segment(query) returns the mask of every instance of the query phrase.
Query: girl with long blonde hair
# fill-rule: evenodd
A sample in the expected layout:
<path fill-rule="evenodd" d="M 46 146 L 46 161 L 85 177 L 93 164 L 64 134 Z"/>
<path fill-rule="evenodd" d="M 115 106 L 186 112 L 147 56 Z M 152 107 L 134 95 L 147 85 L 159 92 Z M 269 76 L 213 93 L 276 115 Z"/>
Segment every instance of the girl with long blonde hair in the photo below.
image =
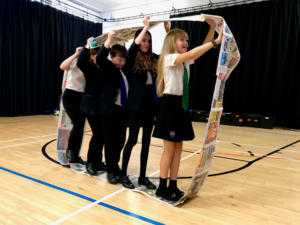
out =
<path fill-rule="evenodd" d="M 153 133 L 153 137 L 163 139 L 164 143 L 164 150 L 160 164 L 160 183 L 155 195 L 171 201 L 177 201 L 185 194 L 177 186 L 177 177 L 180 163 L 183 141 L 193 140 L 195 136 L 193 130 L 188 108 L 189 108 L 189 82 L 190 70 L 189 66 L 195 62 L 193 61 L 212 48 L 221 43 L 223 32 L 223 27 L 218 37 L 216 40 L 212 40 L 215 30 L 215 24 L 211 19 L 207 21 L 211 28 L 204 42 L 204 44 L 187 52 L 188 44 L 188 36 L 185 31 L 178 29 L 171 30 L 166 36 L 158 64 L 157 93 L 162 99 L 156 122 L 155 128 Z M 170 170 L 170 180 L 168 188 L 167 186 L 167 179 Z"/>

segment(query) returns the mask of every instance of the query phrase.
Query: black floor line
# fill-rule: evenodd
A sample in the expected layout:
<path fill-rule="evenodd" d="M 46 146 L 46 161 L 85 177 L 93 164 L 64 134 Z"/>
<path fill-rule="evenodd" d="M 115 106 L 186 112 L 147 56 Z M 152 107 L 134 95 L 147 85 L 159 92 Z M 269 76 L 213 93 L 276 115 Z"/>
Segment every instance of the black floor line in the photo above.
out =
<path fill-rule="evenodd" d="M 242 161 L 247 162 L 247 164 L 239 168 L 221 173 L 213 174 L 208 175 L 208 177 L 218 176 L 227 174 L 239 171 L 244 169 L 250 166 L 254 163 L 259 161 L 269 156 L 279 152 L 280 151 L 297 143 L 300 142 L 300 140 L 299 140 L 278 149 L 267 154 L 262 157 L 255 159 L 249 162 L 250 161 L 247 161 L 236 159 L 218 156 L 214 156 L 220 158 L 224 158 L 232 160 Z M 51 158 L 46 152 L 46 147 L 51 143 L 54 141 L 58 140 L 57 139 L 53 139 L 47 143 L 42 147 L 42 153 L 46 158 L 55 163 L 61 165 L 59 162 Z M 179 177 L 176 179 L 189 179 L 193 177 L 191 176 L 187 176 L 189 177 Z M 159 177 L 151 177 L 151 179 L 159 179 Z M 182 151 L 193 153 L 193 152 L 185 150 Z M 152 145 L 151 146 L 161 147 L 162 146 Z M 68 167 L 70 166 L 66 166 L 64 167 Z M 250 154 L 252 153 L 253 155 L 252 151 Z M 85 134 L 88 135 L 90 134 Z M 197 154 L 199 154 L 198 152 Z M 169 180 L 169 177 L 168 178 Z"/>
<path fill-rule="evenodd" d="M 254 154 L 250 151 L 247 152 L 252 156 L 254 156 Z"/>
<path fill-rule="evenodd" d="M 215 155 L 214 157 L 227 159 L 232 160 L 240 161 L 244 162 L 248 162 L 250 161 L 243 160 L 232 158 L 227 157 L 217 156 Z M 194 153 L 194 152 L 186 150 L 181 150 L 184 152 Z M 199 154 L 201 153 L 197 153 L 195 154 Z"/>
<path fill-rule="evenodd" d="M 214 157 L 228 159 L 238 161 L 245 162 L 249 162 L 249 161 L 237 159 L 225 157 L 219 156 L 214 156 Z"/>
<path fill-rule="evenodd" d="M 60 162 L 57 161 L 53 159 L 48 155 L 46 151 L 46 147 L 51 143 L 57 140 L 58 139 L 54 139 L 45 144 L 42 148 L 42 153 L 46 158 L 55 163 L 61 165 Z M 67 166 L 65 167 L 70 167 L 68 166 Z"/>
<path fill-rule="evenodd" d="M 231 144 L 238 146 L 239 147 L 241 147 L 241 145 L 234 143 Z"/>
<path fill-rule="evenodd" d="M 263 159 L 264 158 L 285 149 L 286 148 L 290 146 L 299 142 L 300 142 L 300 140 L 299 140 L 297 141 L 296 141 L 283 147 L 276 150 L 265 155 L 265 157 L 258 158 L 253 160 L 253 161 L 248 162 L 247 164 L 242 167 L 238 168 L 234 170 L 229 171 L 221 173 L 207 175 L 210 176 L 208 177 L 215 176 L 223 175 L 239 171 L 246 168 L 250 166 L 254 163 L 258 161 Z"/>

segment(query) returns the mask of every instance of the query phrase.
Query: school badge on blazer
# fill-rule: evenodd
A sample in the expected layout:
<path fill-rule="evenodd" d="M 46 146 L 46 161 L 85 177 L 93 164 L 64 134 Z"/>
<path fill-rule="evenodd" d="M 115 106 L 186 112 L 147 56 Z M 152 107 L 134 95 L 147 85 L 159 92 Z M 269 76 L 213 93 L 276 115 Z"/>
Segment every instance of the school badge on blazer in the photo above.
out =
<path fill-rule="evenodd" d="M 170 131 L 170 136 L 172 139 L 175 135 L 175 131 Z"/>

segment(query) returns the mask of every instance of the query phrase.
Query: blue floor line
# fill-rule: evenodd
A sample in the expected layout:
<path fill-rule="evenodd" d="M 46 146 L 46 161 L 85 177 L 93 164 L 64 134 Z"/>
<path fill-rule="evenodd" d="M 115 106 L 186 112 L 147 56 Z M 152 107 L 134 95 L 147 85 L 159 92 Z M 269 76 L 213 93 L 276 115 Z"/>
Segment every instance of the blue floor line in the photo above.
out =
<path fill-rule="evenodd" d="M 10 173 L 21 177 L 35 182 L 61 191 L 75 196 L 91 202 L 95 202 L 96 200 L 69 190 L 53 185 L 25 175 L 16 172 L 2 167 L 0 167 L 1 170 L 5 171 Z M 102 202 L 98 203 L 98 204 L 102 206 L 121 213 L 127 215 L 141 220 L 147 222 L 151 224 L 159 225 L 163 225 L 163 224 L 145 217 L 141 216 L 119 208 Z"/>

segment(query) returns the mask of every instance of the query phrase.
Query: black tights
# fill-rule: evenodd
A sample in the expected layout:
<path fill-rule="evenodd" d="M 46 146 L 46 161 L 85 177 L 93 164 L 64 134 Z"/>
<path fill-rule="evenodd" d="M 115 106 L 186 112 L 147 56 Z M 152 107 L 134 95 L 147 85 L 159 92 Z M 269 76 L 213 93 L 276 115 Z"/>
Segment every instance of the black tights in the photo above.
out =
<path fill-rule="evenodd" d="M 146 176 L 146 171 L 150 145 L 151 137 L 153 126 L 152 126 L 143 127 L 142 145 L 140 159 L 140 179 L 145 178 Z M 140 128 L 129 128 L 129 137 L 127 142 L 123 151 L 122 168 L 121 177 L 122 175 L 122 177 L 127 175 L 127 169 L 131 154 L 133 147 L 137 144 L 138 136 Z"/>

